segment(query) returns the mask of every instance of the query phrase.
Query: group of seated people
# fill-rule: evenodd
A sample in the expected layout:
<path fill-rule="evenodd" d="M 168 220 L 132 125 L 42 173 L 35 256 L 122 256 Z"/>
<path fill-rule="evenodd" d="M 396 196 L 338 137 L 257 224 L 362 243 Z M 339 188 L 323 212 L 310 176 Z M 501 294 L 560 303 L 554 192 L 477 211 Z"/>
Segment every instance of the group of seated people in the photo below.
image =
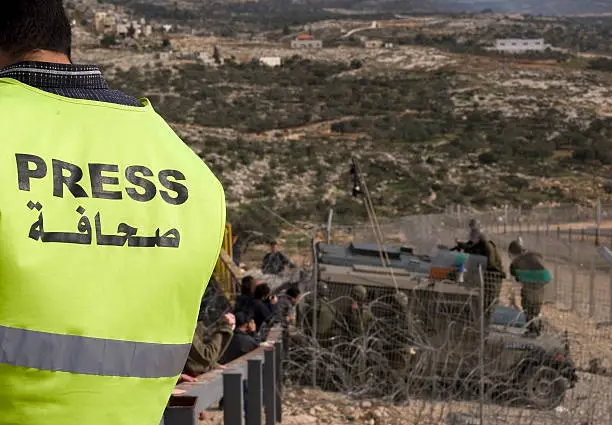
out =
<path fill-rule="evenodd" d="M 270 286 L 266 283 L 257 281 L 251 276 L 245 276 L 241 281 L 240 292 L 233 307 L 218 284 L 211 280 L 202 299 L 198 321 L 189 355 L 180 381 L 193 381 L 195 377 L 219 368 L 245 355 L 259 347 L 261 341 L 265 339 L 270 328 L 277 323 L 287 324 L 295 321 L 295 308 L 300 296 L 299 288 L 292 286 L 278 296 L 272 295 Z"/>

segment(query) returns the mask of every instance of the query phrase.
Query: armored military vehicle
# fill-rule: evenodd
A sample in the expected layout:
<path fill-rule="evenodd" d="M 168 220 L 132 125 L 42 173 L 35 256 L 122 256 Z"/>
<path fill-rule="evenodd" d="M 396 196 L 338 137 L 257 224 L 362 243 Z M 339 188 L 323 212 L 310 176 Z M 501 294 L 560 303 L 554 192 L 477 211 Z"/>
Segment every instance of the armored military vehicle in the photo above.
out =
<path fill-rule="evenodd" d="M 358 264 L 374 266 L 383 266 L 378 245 L 365 243 L 361 244 L 355 243 L 350 243 L 346 245 L 320 244 L 317 246 L 318 259 L 319 263 L 332 265 L 347 266 Z M 417 273 L 428 273 L 430 268 L 431 258 L 427 255 L 415 255 L 413 249 L 408 247 L 404 247 L 396 248 L 388 246 L 383 246 L 382 249 L 385 254 L 385 261 L 389 260 L 389 262 L 393 267 L 400 268 Z"/>
<path fill-rule="evenodd" d="M 432 258 L 429 254 L 416 254 L 412 248 L 406 247 L 397 248 L 384 245 L 380 251 L 377 244 L 361 243 L 350 243 L 345 245 L 321 244 L 317 246 L 317 257 L 318 264 L 345 266 L 360 265 L 383 267 L 382 253 L 385 264 L 389 264 L 394 268 L 399 268 L 412 274 L 419 275 L 426 275 L 433 279 L 455 279 L 453 269 L 460 263 L 464 263 L 467 269 L 466 282 L 474 283 L 479 265 L 486 268 L 486 258 L 451 251 L 447 249 L 438 249 Z M 523 328 L 525 324 L 525 317 L 522 311 L 518 311 L 514 309 L 501 306 L 497 306 L 491 318 L 494 324 Z"/>
<path fill-rule="evenodd" d="M 347 258 L 340 249 L 322 245 L 316 251 L 315 274 L 317 282 L 325 285 L 330 299 L 346 296 L 357 284 L 367 288 L 369 306 L 377 304 L 377 300 L 388 298 L 394 294 L 403 293 L 410 316 L 416 320 L 409 327 L 412 334 L 401 351 L 411 355 L 402 357 L 403 366 L 393 367 L 395 376 L 400 369 L 409 385 L 418 381 L 462 382 L 467 386 L 478 385 L 480 377 L 480 347 L 481 341 L 480 288 L 471 278 L 462 283 L 445 279 L 440 280 L 432 279 L 416 263 L 412 269 L 408 266 L 415 257 L 411 254 L 391 251 L 395 256 L 391 267 L 382 267 L 373 260 L 365 261 L 363 253 Z M 488 323 L 484 328 L 483 373 L 488 392 L 492 395 L 497 392 L 518 394 L 521 399 L 539 408 L 553 408 L 561 403 L 567 390 L 575 385 L 577 378 L 574 362 L 571 357 L 567 336 L 544 333 L 539 337 L 525 336 L 523 330 Z M 409 326 L 397 319 L 389 327 L 399 329 Z M 361 251 L 354 246 L 345 248 L 353 253 Z M 372 317 L 378 317 L 380 313 L 372 309 Z"/>

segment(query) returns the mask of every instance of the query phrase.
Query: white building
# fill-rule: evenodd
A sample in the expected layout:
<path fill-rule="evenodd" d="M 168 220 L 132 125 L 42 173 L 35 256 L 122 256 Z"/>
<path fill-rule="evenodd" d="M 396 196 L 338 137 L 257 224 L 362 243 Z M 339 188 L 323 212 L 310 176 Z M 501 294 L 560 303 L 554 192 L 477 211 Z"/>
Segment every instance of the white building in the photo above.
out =
<path fill-rule="evenodd" d="M 544 38 L 538 39 L 496 39 L 494 49 L 501 52 L 514 53 L 532 52 L 543 51 L 552 46 L 545 43 Z"/>
<path fill-rule="evenodd" d="M 264 65 L 271 67 L 276 67 L 281 66 L 281 57 L 259 57 L 259 62 Z"/>

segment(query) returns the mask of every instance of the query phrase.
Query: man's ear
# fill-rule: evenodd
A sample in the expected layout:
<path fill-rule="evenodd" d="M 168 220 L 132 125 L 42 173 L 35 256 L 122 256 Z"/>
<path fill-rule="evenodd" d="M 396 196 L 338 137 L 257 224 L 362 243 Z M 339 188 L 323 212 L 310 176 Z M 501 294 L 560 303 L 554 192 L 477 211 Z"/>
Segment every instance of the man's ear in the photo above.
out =
<path fill-rule="evenodd" d="M 1 50 L 0 51 L 0 69 L 4 68 L 10 65 L 13 61 L 10 55 L 9 55 Z"/>

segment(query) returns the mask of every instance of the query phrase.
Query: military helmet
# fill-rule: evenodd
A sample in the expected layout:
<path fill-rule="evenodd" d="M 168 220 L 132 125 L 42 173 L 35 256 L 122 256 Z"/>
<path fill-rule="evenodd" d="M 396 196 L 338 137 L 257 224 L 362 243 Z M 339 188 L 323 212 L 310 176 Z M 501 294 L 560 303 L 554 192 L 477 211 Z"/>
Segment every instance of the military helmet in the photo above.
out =
<path fill-rule="evenodd" d="M 398 291 L 394 294 L 393 299 L 393 301 L 402 308 L 407 308 L 409 302 L 408 297 L 404 292 Z"/>
<path fill-rule="evenodd" d="M 509 244 L 508 252 L 512 255 L 519 255 L 523 253 L 524 252 L 524 248 L 522 242 L 523 241 L 519 238 L 520 239 L 514 240 Z"/>
<path fill-rule="evenodd" d="M 327 284 L 325 282 L 319 281 L 317 284 L 317 295 L 318 297 L 322 297 L 324 298 L 329 296 L 329 288 Z"/>
<path fill-rule="evenodd" d="M 366 300 L 367 296 L 367 291 L 365 287 L 361 285 L 357 285 L 352 288 L 351 292 L 351 296 L 355 301 L 359 302 L 363 302 Z"/>

